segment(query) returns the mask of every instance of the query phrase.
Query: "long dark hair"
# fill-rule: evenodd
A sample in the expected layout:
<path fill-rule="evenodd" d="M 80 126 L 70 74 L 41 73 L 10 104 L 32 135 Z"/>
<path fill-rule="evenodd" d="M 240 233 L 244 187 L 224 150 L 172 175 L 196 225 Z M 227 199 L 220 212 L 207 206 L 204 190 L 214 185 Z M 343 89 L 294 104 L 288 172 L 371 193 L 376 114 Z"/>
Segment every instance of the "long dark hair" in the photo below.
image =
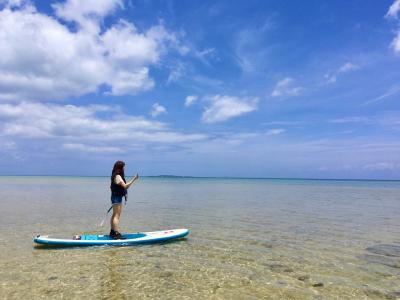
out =
<path fill-rule="evenodd" d="M 116 161 L 113 167 L 111 178 L 112 183 L 117 175 L 119 175 L 123 178 L 122 179 L 126 178 L 124 176 L 124 169 L 125 163 L 122 161 Z"/>

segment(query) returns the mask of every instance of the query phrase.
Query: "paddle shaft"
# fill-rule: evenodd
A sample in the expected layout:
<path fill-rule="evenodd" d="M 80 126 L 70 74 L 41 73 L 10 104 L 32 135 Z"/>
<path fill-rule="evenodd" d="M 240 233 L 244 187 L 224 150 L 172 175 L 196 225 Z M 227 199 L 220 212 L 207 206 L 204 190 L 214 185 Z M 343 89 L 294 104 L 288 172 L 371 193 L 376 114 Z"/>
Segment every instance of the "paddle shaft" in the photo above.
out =
<path fill-rule="evenodd" d="M 108 213 L 112 210 L 113 206 L 112 204 L 111 206 L 107 211 L 106 215 L 100 224 L 100 227 L 102 227 L 104 223 L 106 218 L 107 218 Z M 125 206 L 127 203 L 127 195 L 123 196 L 125 197 Z"/>

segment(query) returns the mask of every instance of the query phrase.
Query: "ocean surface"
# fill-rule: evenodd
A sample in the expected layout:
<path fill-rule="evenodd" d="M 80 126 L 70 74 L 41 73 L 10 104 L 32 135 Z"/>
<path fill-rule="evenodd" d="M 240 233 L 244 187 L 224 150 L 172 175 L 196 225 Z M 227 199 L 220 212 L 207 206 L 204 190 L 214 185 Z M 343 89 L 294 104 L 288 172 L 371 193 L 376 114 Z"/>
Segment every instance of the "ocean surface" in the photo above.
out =
<path fill-rule="evenodd" d="M 99 226 L 110 205 L 109 179 L 105 177 L 0 177 L 0 211 L 1 215 L 0 240 L 0 299 L 37 299 L 41 298 L 88 299 L 400 299 L 400 181 L 351 181 L 317 180 L 178 178 L 142 178 L 130 190 L 128 203 L 123 208 L 121 227 L 123 232 L 147 231 L 187 227 L 192 231 L 188 238 L 166 244 L 119 247 L 57 248 L 35 247 L 32 240 L 37 234 L 49 234 L 59 237 L 71 237 L 76 234 L 89 233 L 109 233 L 108 219 L 104 227 Z"/>

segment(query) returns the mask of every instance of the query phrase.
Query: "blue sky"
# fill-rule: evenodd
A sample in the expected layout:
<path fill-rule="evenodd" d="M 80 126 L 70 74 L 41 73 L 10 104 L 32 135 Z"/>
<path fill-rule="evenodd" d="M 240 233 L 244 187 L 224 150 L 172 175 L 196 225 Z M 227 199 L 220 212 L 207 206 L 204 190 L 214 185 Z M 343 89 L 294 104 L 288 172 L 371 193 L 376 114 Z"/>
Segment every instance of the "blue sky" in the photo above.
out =
<path fill-rule="evenodd" d="M 350 178 L 400 179 L 400 0 L 380 1 L 158 1 L 89 0 L 45 1 L 0 0 L 0 174 L 71 175 L 108 175 L 115 160 L 121 159 L 127 162 L 127 173 L 149 175 L 166 174 L 200 176 Z"/>

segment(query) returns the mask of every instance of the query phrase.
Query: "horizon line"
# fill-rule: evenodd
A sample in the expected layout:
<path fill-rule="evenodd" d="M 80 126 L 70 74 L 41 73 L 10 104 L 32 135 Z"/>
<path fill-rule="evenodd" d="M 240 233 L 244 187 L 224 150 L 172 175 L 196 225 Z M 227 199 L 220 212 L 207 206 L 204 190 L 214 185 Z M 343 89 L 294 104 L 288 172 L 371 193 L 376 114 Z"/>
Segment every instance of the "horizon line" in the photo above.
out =
<path fill-rule="evenodd" d="M 149 177 L 172 178 L 187 178 L 210 179 L 253 179 L 276 180 L 310 180 L 333 181 L 400 181 L 400 179 L 390 179 L 362 178 L 314 178 L 304 177 L 306 178 L 298 177 L 249 177 L 227 176 L 201 176 L 179 175 L 164 175 L 142 175 L 139 177 Z M 0 177 L 109 177 L 109 175 L 62 175 L 58 174 L 46 175 L 33 174 L 27 175 L 29 174 L 8 175 L 0 174 Z"/>

